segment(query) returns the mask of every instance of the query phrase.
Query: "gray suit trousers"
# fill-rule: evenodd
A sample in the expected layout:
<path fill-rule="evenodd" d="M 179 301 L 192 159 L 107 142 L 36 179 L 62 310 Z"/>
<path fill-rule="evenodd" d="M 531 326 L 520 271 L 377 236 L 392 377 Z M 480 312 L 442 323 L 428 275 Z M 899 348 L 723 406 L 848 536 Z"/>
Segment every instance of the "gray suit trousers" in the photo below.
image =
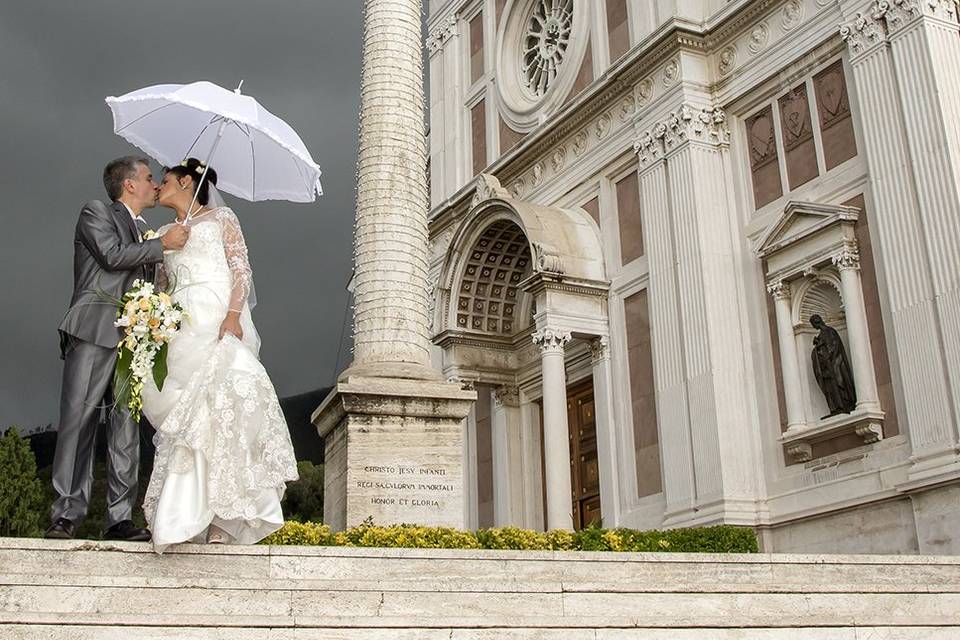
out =
<path fill-rule="evenodd" d="M 61 398 L 60 419 L 53 468 L 52 484 L 58 496 L 51 507 L 51 521 L 63 517 L 79 524 L 86 515 L 91 493 L 96 432 L 102 406 L 106 406 L 109 412 L 107 435 L 107 525 L 111 526 L 123 520 L 131 519 L 133 504 L 136 499 L 139 461 L 139 429 L 130 416 L 127 407 L 111 407 L 113 373 L 117 355 L 116 348 L 107 348 L 74 338 L 65 353 Z"/>

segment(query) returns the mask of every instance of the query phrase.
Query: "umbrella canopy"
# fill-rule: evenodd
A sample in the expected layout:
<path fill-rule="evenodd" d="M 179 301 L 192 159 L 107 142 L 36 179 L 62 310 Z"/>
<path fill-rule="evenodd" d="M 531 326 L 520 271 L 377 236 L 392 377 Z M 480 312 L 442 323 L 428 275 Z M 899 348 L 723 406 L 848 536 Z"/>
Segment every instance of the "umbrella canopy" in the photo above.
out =
<path fill-rule="evenodd" d="M 172 167 L 190 155 L 206 161 L 215 150 L 215 156 L 209 160 L 218 174 L 217 188 L 249 201 L 280 200 L 311 202 L 322 193 L 319 166 L 314 162 L 300 137 L 287 123 L 270 113 L 253 98 L 204 81 L 184 85 L 172 84 L 150 86 L 118 97 L 105 98 L 113 114 L 115 132 L 163 164 Z"/>

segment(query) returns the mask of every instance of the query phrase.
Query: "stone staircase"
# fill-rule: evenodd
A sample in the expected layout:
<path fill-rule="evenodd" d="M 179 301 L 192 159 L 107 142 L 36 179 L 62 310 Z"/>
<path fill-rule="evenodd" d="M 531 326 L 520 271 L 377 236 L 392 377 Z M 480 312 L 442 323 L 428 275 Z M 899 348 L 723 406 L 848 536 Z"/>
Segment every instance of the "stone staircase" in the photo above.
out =
<path fill-rule="evenodd" d="M 352 639 L 427 640 L 453 639 L 674 640 L 960 640 L 960 558 L 904 556 L 723 555 L 515 552 L 185 545 L 158 557 L 148 544 L 0 539 L 0 637 L 4 640 L 104 639 L 343 640 Z"/>

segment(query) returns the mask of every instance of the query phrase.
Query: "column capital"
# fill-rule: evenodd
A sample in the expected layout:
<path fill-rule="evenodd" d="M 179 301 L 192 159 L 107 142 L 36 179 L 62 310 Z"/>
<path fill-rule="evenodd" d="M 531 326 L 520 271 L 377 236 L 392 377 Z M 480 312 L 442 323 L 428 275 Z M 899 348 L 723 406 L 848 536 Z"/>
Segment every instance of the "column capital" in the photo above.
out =
<path fill-rule="evenodd" d="M 494 403 L 497 408 L 502 408 L 506 406 L 513 407 L 519 406 L 519 387 L 515 385 L 501 385 L 494 390 Z"/>
<path fill-rule="evenodd" d="M 657 161 L 673 150 L 690 141 L 698 142 L 717 146 L 728 146 L 730 139 L 730 132 L 727 126 L 725 112 L 719 108 L 697 108 L 684 103 L 664 120 L 655 124 L 640 134 L 634 145 L 634 151 L 638 156 L 642 167 Z"/>
<path fill-rule="evenodd" d="M 782 280 L 778 279 L 767 282 L 766 286 L 767 292 L 776 300 L 788 300 L 791 296 L 791 292 L 790 285 Z"/>
<path fill-rule="evenodd" d="M 602 361 L 609 358 L 609 338 L 605 336 L 601 336 L 591 340 L 589 343 L 592 364 L 597 364 Z"/>
<path fill-rule="evenodd" d="M 540 347 L 541 354 L 545 355 L 555 353 L 563 354 L 565 346 L 572 338 L 570 332 L 565 332 L 549 328 L 535 331 L 532 335 L 533 342 Z"/>
<path fill-rule="evenodd" d="M 442 50 L 448 40 L 458 35 L 457 28 L 458 21 L 455 13 L 452 13 L 431 31 L 426 40 L 426 45 L 431 56 Z"/>
<path fill-rule="evenodd" d="M 886 24 L 888 31 L 892 34 L 902 29 L 918 18 L 929 17 L 955 23 L 957 22 L 958 0 L 877 0 L 875 4 L 875 12 L 883 18 Z"/>
<path fill-rule="evenodd" d="M 852 54 L 856 55 L 861 54 L 886 41 L 886 29 L 882 19 L 883 15 L 875 5 L 865 12 L 858 12 L 852 22 L 840 25 L 839 30 L 840 37 L 848 44 Z"/>
<path fill-rule="evenodd" d="M 858 249 L 855 245 L 845 245 L 840 251 L 831 258 L 833 264 L 840 270 L 860 270 L 860 259 Z"/>

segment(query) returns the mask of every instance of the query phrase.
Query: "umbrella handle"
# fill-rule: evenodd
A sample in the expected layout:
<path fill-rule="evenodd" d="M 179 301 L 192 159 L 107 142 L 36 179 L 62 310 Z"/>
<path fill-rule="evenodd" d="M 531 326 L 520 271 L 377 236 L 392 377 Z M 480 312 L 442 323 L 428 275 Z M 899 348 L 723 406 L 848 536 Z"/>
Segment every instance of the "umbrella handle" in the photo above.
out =
<path fill-rule="evenodd" d="M 194 216 L 193 208 L 196 203 L 200 188 L 207 175 L 209 168 L 209 164 L 220 142 L 226 125 L 230 121 L 223 119 L 219 125 L 216 137 L 204 163 L 204 169 L 195 189 L 194 196 L 188 208 L 188 213 L 182 224 L 186 225 Z"/>

